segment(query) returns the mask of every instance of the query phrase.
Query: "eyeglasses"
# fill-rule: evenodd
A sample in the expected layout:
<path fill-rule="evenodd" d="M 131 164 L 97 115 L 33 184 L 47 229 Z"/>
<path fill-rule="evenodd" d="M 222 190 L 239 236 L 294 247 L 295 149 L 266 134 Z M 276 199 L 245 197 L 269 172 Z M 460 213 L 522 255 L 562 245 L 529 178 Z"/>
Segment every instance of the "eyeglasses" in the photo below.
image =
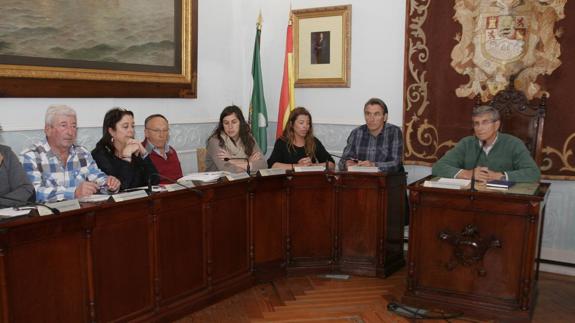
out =
<path fill-rule="evenodd" d="M 484 120 L 480 122 L 477 121 L 473 122 L 473 128 L 478 128 L 482 126 L 486 126 L 493 123 L 497 121 L 498 120 Z"/>
<path fill-rule="evenodd" d="M 145 129 L 154 132 L 152 133 L 161 134 L 167 134 L 169 133 L 169 129 L 155 129 L 147 128 Z"/>

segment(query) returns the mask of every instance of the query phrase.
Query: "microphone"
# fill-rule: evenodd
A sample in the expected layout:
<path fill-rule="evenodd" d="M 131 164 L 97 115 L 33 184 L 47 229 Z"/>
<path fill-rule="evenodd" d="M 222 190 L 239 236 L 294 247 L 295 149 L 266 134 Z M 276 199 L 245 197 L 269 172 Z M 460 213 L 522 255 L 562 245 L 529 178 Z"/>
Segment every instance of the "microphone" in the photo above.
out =
<path fill-rule="evenodd" d="M 49 210 L 55 215 L 60 215 L 61 211 L 56 208 L 51 207 L 46 205 L 42 203 L 28 201 L 24 201 L 16 199 L 3 196 L 4 197 L 0 197 L 0 201 L 1 199 L 17 202 L 21 203 L 20 204 L 20 205 L 14 207 L 34 206 L 32 207 L 43 207 Z"/>
<path fill-rule="evenodd" d="M 170 182 L 170 183 L 178 185 L 190 191 L 195 193 L 197 196 L 202 197 L 204 193 L 203 191 L 186 186 L 174 179 L 170 178 L 158 173 L 154 173 L 149 176 L 148 184 L 148 188 L 151 194 L 152 190 L 151 179 L 153 177 L 158 177 L 159 179 L 163 179 Z"/>
<path fill-rule="evenodd" d="M 473 165 L 472 172 L 471 180 L 470 184 L 470 188 L 471 192 L 476 192 L 475 183 L 476 182 L 475 175 L 475 168 L 476 168 L 480 158 L 483 147 L 485 145 L 485 141 L 481 140 L 480 141 L 480 147 L 474 163 Z"/>
<path fill-rule="evenodd" d="M 223 161 L 238 160 L 245 160 L 247 162 L 246 171 L 249 176 L 250 174 L 250 165 L 249 158 L 237 157 L 230 157 L 232 158 L 227 157 L 223 159 L 225 160 Z"/>

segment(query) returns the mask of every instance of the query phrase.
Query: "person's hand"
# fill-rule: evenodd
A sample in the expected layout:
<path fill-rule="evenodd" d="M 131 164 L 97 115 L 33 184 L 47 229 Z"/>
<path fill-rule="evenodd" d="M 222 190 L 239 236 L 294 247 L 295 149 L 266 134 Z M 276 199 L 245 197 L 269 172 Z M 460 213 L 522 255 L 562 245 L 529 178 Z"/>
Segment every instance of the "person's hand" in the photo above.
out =
<path fill-rule="evenodd" d="M 110 192 L 115 192 L 119 191 L 121 184 L 121 183 L 118 179 L 113 176 L 108 176 L 106 180 L 106 184 Z"/>
<path fill-rule="evenodd" d="M 82 182 L 77 186 L 74 194 L 76 198 L 87 196 L 94 194 L 99 191 L 99 187 L 96 183 L 85 181 L 83 182 Z"/>
<path fill-rule="evenodd" d="M 298 165 L 303 166 L 310 166 L 312 165 L 312 161 L 310 157 L 303 157 L 305 158 L 301 158 L 298 162 Z"/>
<path fill-rule="evenodd" d="M 479 182 L 484 182 L 496 179 L 500 179 L 503 174 L 498 172 L 491 171 L 486 167 L 481 166 L 476 168 L 472 170 L 462 170 L 457 176 L 457 178 L 464 179 L 471 179 L 474 173 L 475 180 Z"/>
<path fill-rule="evenodd" d="M 122 152 L 122 156 L 123 158 L 127 158 L 133 155 L 133 154 L 138 155 L 144 155 L 146 151 L 145 150 L 145 149 L 140 142 L 132 138 L 133 139 L 129 139 L 127 143 Z"/>
<path fill-rule="evenodd" d="M 362 166 L 371 167 L 375 166 L 375 163 L 371 161 L 365 160 L 367 161 L 358 161 L 358 166 Z"/>
<path fill-rule="evenodd" d="M 356 160 L 346 160 L 345 165 L 346 163 L 346 167 L 355 166 L 358 164 Z"/>
<path fill-rule="evenodd" d="M 263 157 L 263 156 L 260 152 L 256 152 L 252 154 L 249 158 L 250 162 L 253 162 L 259 159 L 262 159 Z"/>
<path fill-rule="evenodd" d="M 487 170 L 487 181 L 498 180 L 506 179 L 504 173 L 500 172 L 490 171 L 492 170 Z"/>
<path fill-rule="evenodd" d="M 223 149 L 221 149 L 216 153 L 216 157 L 219 159 L 224 160 L 226 158 L 232 158 L 232 155 L 231 157 L 230 153 Z M 230 161 L 231 163 L 231 160 Z"/>
<path fill-rule="evenodd" d="M 483 183 L 487 182 L 488 178 L 488 168 L 486 167 L 476 167 L 474 170 L 475 176 L 475 180 L 478 182 L 483 182 Z"/>

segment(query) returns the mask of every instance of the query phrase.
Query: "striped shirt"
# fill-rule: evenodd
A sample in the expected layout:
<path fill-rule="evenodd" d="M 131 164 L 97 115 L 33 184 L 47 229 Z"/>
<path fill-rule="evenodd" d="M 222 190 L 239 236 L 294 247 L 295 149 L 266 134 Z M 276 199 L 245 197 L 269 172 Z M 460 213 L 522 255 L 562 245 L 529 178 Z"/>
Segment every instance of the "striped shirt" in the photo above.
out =
<path fill-rule="evenodd" d="M 380 133 L 376 136 L 371 135 L 366 125 L 362 125 L 351 132 L 347 140 L 347 144 L 343 152 L 342 157 L 339 162 L 339 168 L 342 170 L 346 169 L 345 161 L 355 159 L 361 161 L 370 161 L 374 162 L 376 167 L 385 172 L 390 171 L 398 171 L 402 165 L 403 145 L 403 139 L 401 129 L 397 126 L 393 125 L 389 123 L 385 123 L 384 127 Z"/>
<path fill-rule="evenodd" d="M 48 202 L 66 199 L 74 199 L 76 187 L 82 182 L 87 181 L 94 182 L 99 185 L 104 192 L 107 191 L 106 183 L 107 175 L 100 170 L 87 149 L 78 145 L 71 145 L 65 166 L 63 166 L 58 155 L 54 153 L 46 140 L 44 140 L 35 144 L 21 153 L 21 161 L 28 178 L 36 189 L 36 200 L 39 202 Z"/>

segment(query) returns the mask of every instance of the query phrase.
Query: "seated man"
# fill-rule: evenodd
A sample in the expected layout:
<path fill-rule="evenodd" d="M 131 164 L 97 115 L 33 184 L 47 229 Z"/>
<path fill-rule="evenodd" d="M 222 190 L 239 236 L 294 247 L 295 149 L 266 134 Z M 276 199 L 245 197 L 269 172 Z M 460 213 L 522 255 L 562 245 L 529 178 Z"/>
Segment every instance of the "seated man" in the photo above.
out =
<path fill-rule="evenodd" d="M 432 174 L 436 176 L 454 178 L 471 179 L 473 172 L 477 181 L 484 182 L 492 180 L 506 180 L 518 182 L 537 182 L 540 177 L 540 171 L 523 142 L 517 137 L 499 132 L 500 124 L 500 115 L 498 110 L 490 106 L 480 106 L 473 109 L 472 116 L 472 122 L 475 135 L 466 137 L 460 140 L 456 146 L 445 154 L 432 168 Z"/>
<path fill-rule="evenodd" d="M 171 182 L 165 178 L 176 180 L 183 176 L 180 162 L 176 150 L 168 144 L 169 138 L 169 125 L 167 120 L 162 114 L 155 114 L 145 118 L 145 139 L 142 143 L 159 174 L 164 178 L 160 178 L 160 184 L 168 184 Z"/>
<path fill-rule="evenodd" d="M 364 116 L 367 123 L 355 129 L 350 133 L 339 164 L 339 169 L 344 170 L 351 166 L 376 166 L 382 171 L 397 171 L 402 170 L 403 140 L 401 129 L 397 126 L 386 122 L 388 117 L 388 109 L 384 102 L 380 99 L 376 98 L 371 98 L 364 106 Z"/>
<path fill-rule="evenodd" d="M 86 148 L 75 144 L 77 133 L 76 111 L 69 107 L 62 104 L 48 107 L 45 118 L 45 129 L 46 138 L 21 153 L 22 164 L 27 175 L 36 190 L 36 201 L 43 202 L 78 198 L 93 194 L 99 191 L 104 193 L 117 191 L 121 183 L 114 177 L 108 176 L 98 168 L 90 153 Z"/>
<path fill-rule="evenodd" d="M 28 179 L 17 157 L 12 150 L 8 146 L 0 145 L 0 207 L 20 206 L 23 205 L 31 199 L 34 199 L 34 188 Z"/>

